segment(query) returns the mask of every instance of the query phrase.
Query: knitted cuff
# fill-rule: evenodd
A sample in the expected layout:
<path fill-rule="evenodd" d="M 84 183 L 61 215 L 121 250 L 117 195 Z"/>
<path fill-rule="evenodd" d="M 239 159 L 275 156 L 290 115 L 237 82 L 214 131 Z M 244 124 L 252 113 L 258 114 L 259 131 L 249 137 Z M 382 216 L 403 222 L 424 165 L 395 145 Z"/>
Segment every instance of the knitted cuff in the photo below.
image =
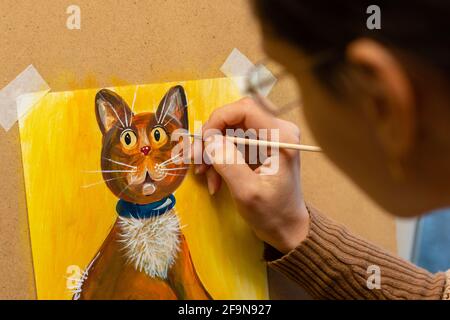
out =
<path fill-rule="evenodd" d="M 443 298 L 441 299 L 445 300 L 449 300 L 450 302 L 450 268 L 446 273 L 446 282 L 444 290 Z"/>

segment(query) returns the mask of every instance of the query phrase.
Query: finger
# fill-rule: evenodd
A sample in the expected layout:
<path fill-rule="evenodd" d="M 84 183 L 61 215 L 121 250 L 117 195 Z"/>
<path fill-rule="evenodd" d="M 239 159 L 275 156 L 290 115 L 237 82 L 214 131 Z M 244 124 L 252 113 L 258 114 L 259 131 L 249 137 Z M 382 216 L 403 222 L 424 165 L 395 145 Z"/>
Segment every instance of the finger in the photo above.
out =
<path fill-rule="evenodd" d="M 260 129 L 266 129 L 277 128 L 277 122 L 275 117 L 258 107 L 252 99 L 248 98 L 244 98 L 234 103 L 224 106 L 213 111 L 207 122 L 203 127 L 203 134 L 205 138 L 218 133 L 216 132 L 207 132 L 210 130 L 218 130 L 222 132 L 227 128 L 238 126 L 245 128 Z"/>
<path fill-rule="evenodd" d="M 191 160 L 194 165 L 194 173 L 197 174 L 203 174 L 207 171 L 209 167 L 208 165 L 204 163 L 203 158 L 203 141 L 200 139 L 194 138 L 194 140 L 192 144 L 191 145 Z"/>
<path fill-rule="evenodd" d="M 300 131 L 296 125 L 291 122 L 276 118 L 261 108 L 251 98 L 245 98 L 236 102 L 214 110 L 209 119 L 202 129 L 204 139 L 216 134 L 224 133 L 225 129 L 232 128 L 252 129 L 257 131 L 257 137 L 261 134 L 263 139 L 275 141 L 281 141 L 291 143 L 298 143 L 299 139 Z M 267 129 L 263 131 L 258 131 L 262 129 Z"/>
<path fill-rule="evenodd" d="M 245 162 L 245 160 L 234 144 L 230 142 L 222 136 L 212 136 L 205 143 L 205 152 L 207 153 L 212 165 L 217 173 L 224 179 L 230 189 L 234 194 L 243 188 L 256 182 L 257 176 Z"/>
<path fill-rule="evenodd" d="M 205 164 L 198 164 L 200 165 L 196 165 L 194 169 L 194 173 L 197 174 L 205 174 L 208 170 L 210 167 L 209 165 Z"/>
<path fill-rule="evenodd" d="M 294 142 L 296 140 L 299 141 L 301 136 L 300 128 L 295 124 L 293 122 L 278 118 L 277 119 L 277 120 L 281 129 L 286 135 L 289 134 L 292 138 Z"/>
<path fill-rule="evenodd" d="M 276 140 L 287 143 L 298 144 L 300 143 L 300 136 L 301 138 L 300 130 L 297 125 L 292 122 L 285 120 L 281 119 L 277 119 L 278 124 L 280 129 L 278 133 L 278 137 L 272 137 Z M 299 152 L 297 150 L 283 149 L 275 150 L 286 156 L 290 159 L 292 158 L 296 158 L 299 156 Z"/>
<path fill-rule="evenodd" d="M 213 195 L 218 192 L 221 186 L 221 181 L 222 181 L 221 177 L 213 167 L 209 167 L 206 173 L 207 184 L 210 195 Z"/>

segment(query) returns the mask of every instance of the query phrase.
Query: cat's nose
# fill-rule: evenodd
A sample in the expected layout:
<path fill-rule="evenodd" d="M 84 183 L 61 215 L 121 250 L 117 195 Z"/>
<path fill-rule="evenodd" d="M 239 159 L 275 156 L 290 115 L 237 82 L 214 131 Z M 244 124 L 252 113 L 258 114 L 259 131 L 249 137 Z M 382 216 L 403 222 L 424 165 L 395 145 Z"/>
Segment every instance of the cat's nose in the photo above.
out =
<path fill-rule="evenodd" d="M 145 146 L 140 149 L 140 150 L 145 156 L 148 155 L 149 151 L 150 151 L 150 147 L 149 146 Z"/>

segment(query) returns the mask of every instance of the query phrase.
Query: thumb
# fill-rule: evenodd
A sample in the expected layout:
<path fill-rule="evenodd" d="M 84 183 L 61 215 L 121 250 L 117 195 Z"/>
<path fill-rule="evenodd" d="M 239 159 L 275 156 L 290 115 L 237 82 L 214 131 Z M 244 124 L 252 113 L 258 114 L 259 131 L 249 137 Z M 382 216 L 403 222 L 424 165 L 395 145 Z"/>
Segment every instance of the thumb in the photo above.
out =
<path fill-rule="evenodd" d="M 205 151 L 212 165 L 219 175 L 224 179 L 231 191 L 241 190 L 245 185 L 250 184 L 256 179 L 257 175 L 246 163 L 242 153 L 238 150 L 234 144 L 221 135 L 215 135 L 208 138 L 205 142 Z"/>

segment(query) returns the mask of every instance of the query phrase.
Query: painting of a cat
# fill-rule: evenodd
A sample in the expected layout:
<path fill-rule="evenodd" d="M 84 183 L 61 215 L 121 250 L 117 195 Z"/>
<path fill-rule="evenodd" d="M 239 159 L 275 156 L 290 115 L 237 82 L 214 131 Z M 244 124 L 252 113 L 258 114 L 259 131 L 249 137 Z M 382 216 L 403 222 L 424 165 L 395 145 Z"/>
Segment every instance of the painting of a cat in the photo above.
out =
<path fill-rule="evenodd" d="M 74 299 L 212 299 L 195 270 L 186 241 L 180 229 L 180 222 L 174 207 L 175 201 L 174 192 L 182 182 L 189 166 L 176 160 L 177 156 L 173 156 L 172 151 L 179 141 L 172 141 L 171 136 L 178 128 L 188 130 L 188 113 L 185 93 L 182 86 L 173 86 L 163 97 L 155 113 L 150 112 L 134 114 L 127 103 L 115 92 L 105 89 L 100 90 L 95 96 L 95 109 L 97 121 L 102 135 L 101 168 L 104 181 L 113 194 L 119 199 L 116 208 L 118 216 L 109 234 L 85 271 Z"/>

